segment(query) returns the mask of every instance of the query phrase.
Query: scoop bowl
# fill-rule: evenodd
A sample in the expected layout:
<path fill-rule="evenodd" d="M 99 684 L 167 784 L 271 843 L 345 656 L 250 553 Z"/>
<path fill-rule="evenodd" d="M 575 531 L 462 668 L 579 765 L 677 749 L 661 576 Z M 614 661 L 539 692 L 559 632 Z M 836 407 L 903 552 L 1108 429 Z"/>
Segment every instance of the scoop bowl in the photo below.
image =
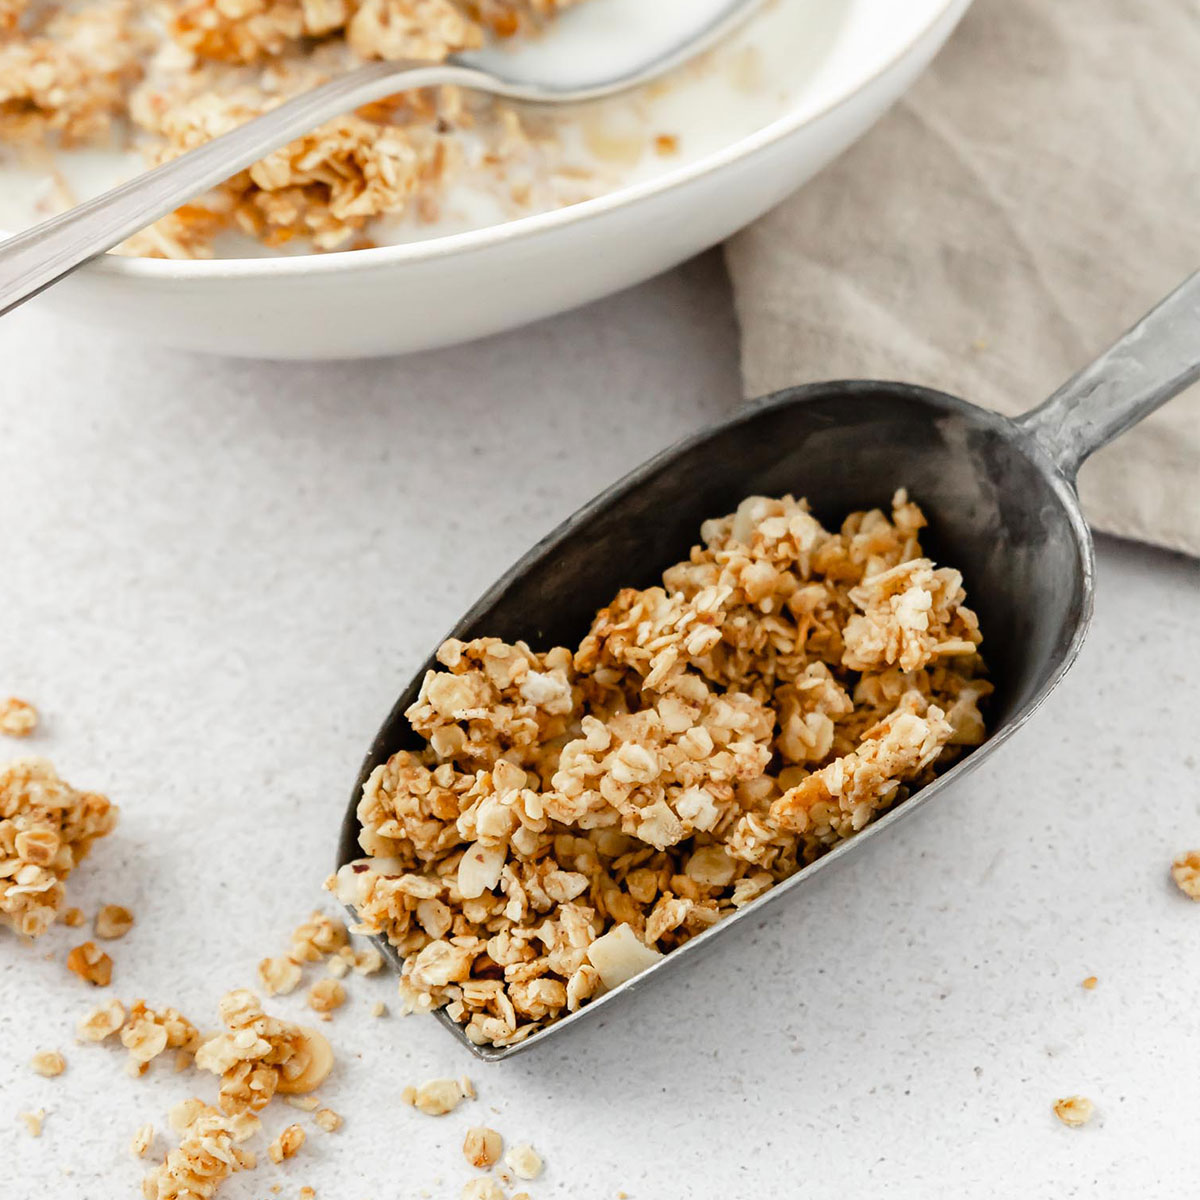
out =
<path fill-rule="evenodd" d="M 959 568 L 985 637 L 983 648 L 995 689 L 987 714 L 991 733 L 983 744 L 874 823 L 628 981 L 509 1047 L 475 1046 L 444 1013 L 437 1016 L 479 1058 L 497 1060 L 528 1049 L 702 954 L 718 938 L 792 894 L 820 871 L 874 839 L 978 767 L 1031 716 L 1070 666 L 1086 632 L 1092 606 L 1093 547 L 1073 482 L 1082 460 L 1197 379 L 1200 339 L 1200 275 L 1191 278 L 1098 360 L 1075 376 L 1040 407 L 1014 421 L 935 390 L 905 383 L 866 381 L 818 383 L 778 391 L 659 454 L 582 508 L 528 552 L 446 635 L 465 640 L 488 635 L 537 647 L 578 644 L 595 614 L 622 587 L 659 584 L 663 568 L 686 557 L 705 518 L 731 511 L 749 494 L 806 496 L 819 520 L 836 525 L 849 510 L 887 505 L 895 489 L 905 486 L 930 519 L 921 541 L 932 559 Z M 360 857 L 356 804 L 369 774 L 394 752 L 425 747 L 404 716 L 436 660 L 429 656 L 380 728 L 359 774 L 341 833 L 337 866 Z M 379 946 L 398 969 L 396 952 L 380 937 Z"/>

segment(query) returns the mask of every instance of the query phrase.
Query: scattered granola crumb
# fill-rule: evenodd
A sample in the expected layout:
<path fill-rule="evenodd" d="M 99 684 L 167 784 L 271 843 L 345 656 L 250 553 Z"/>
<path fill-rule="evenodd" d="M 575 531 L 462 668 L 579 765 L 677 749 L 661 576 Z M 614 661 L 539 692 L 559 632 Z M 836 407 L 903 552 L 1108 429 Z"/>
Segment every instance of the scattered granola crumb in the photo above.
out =
<path fill-rule="evenodd" d="M 134 925 L 134 916 L 128 908 L 118 905 L 105 905 L 98 912 L 94 921 L 94 931 L 97 937 L 107 940 L 114 940 L 123 937 Z"/>
<path fill-rule="evenodd" d="M 346 1001 L 346 991 L 344 985 L 332 978 L 325 978 L 315 982 L 309 990 L 308 997 L 308 1005 L 324 1019 L 329 1019 L 331 1013 Z"/>
<path fill-rule="evenodd" d="M 69 970 L 85 981 L 95 986 L 109 986 L 112 976 L 112 960 L 108 954 L 98 949 L 93 942 L 88 941 L 72 949 L 68 954 L 66 964 Z"/>
<path fill-rule="evenodd" d="M 268 1155 L 274 1163 L 278 1164 L 296 1154 L 305 1141 L 305 1133 L 302 1127 L 297 1124 L 293 1124 L 286 1127 L 268 1147 Z"/>
<path fill-rule="evenodd" d="M 978 650 L 982 638 L 958 572 L 925 558 L 918 536 L 926 518 L 900 489 L 889 511 L 858 512 L 827 530 L 797 498 L 747 497 L 733 513 L 704 523 L 689 557 L 664 571 L 660 588 L 624 589 L 598 614 L 578 647 L 540 650 L 487 637 L 444 643 L 406 716 L 425 749 L 397 752 L 370 775 L 358 806 L 362 859 L 339 868 L 330 890 L 360 918 L 354 931 L 386 937 L 402 960 L 400 996 L 406 1011 L 444 1010 L 476 1045 L 510 1046 L 636 974 L 801 869 L 921 787 L 986 735 L 979 704 L 991 691 Z"/>
<path fill-rule="evenodd" d="M 38 713 L 35 707 L 30 703 L 15 697 L 0 701 L 0 734 L 18 738 L 28 737 L 35 729 L 38 723 Z"/>
<path fill-rule="evenodd" d="M 350 970 L 350 965 L 345 958 L 335 956 L 327 960 L 326 967 L 327 975 L 335 979 L 339 979 L 345 976 Z"/>
<path fill-rule="evenodd" d="M 316 1194 L 315 1189 L 309 1186 L 301 1187 L 299 1194 L 299 1200 L 315 1200 Z"/>
<path fill-rule="evenodd" d="M 135 1157 L 143 1157 L 149 1150 L 154 1141 L 155 1131 L 152 1123 L 146 1123 L 139 1127 L 131 1139 L 130 1150 Z"/>
<path fill-rule="evenodd" d="M 91 1042 L 101 1042 L 122 1028 L 126 1017 L 126 1010 L 121 1002 L 114 998 L 90 1011 L 77 1023 L 76 1032 L 80 1039 Z"/>
<path fill-rule="evenodd" d="M 301 981 L 302 971 L 300 964 L 289 956 L 268 957 L 261 960 L 258 966 L 258 975 L 264 991 L 268 996 L 291 993 Z"/>
<path fill-rule="evenodd" d="M 1193 850 L 1181 856 L 1174 861 L 1171 872 L 1175 883 L 1184 894 L 1193 900 L 1200 901 L 1200 850 Z"/>
<path fill-rule="evenodd" d="M 451 1113 L 464 1099 L 474 1097 L 464 1089 L 461 1082 L 453 1079 L 434 1079 L 425 1082 L 416 1087 L 406 1087 L 402 1093 L 402 1100 L 428 1115 L 439 1116 Z"/>
<path fill-rule="evenodd" d="M 45 1077 L 55 1077 L 61 1075 L 66 1070 L 66 1061 L 63 1055 L 57 1051 L 38 1051 L 32 1058 L 31 1063 L 34 1071 L 38 1074 Z"/>
<path fill-rule="evenodd" d="M 78 791 L 60 779 L 49 760 L 34 757 L 18 759 L 0 768 L 0 860 L 4 865 L 0 881 L 0 922 L 26 937 L 37 938 L 52 924 L 64 903 L 66 878 L 97 840 L 110 832 L 116 824 L 118 810 L 103 795 Z"/>
<path fill-rule="evenodd" d="M 41 1136 L 46 1113 L 45 1109 L 40 1108 L 36 1110 L 20 1113 L 19 1117 L 23 1121 L 30 1136 L 36 1138 Z"/>
<path fill-rule="evenodd" d="M 371 1015 L 377 1018 L 384 1017 L 387 1013 L 386 1005 L 382 1001 L 376 1000 L 373 1004 L 371 1010 Z"/>
<path fill-rule="evenodd" d="M 83 911 L 77 907 L 70 907 L 63 914 L 62 920 L 63 924 L 70 928 L 76 928 L 85 923 L 85 917 Z"/>
<path fill-rule="evenodd" d="M 483 1169 L 493 1166 L 500 1158 L 503 1147 L 503 1139 L 497 1131 L 488 1127 L 479 1126 L 468 1129 L 463 1144 L 463 1155 L 472 1166 Z"/>
<path fill-rule="evenodd" d="M 313 1120 L 324 1132 L 331 1133 L 337 1131 L 343 1123 L 342 1116 L 328 1107 L 322 1107 L 315 1112 Z"/>
<path fill-rule="evenodd" d="M 679 147 L 679 140 L 677 136 L 663 134 L 655 137 L 654 142 L 654 146 L 657 153 L 662 156 L 669 156 L 678 153 Z"/>
<path fill-rule="evenodd" d="M 1071 1127 L 1081 1127 L 1090 1121 L 1094 1114 L 1094 1106 L 1092 1101 L 1085 1097 L 1077 1095 L 1058 1100 L 1053 1104 L 1054 1112 L 1063 1123 Z"/>
<path fill-rule="evenodd" d="M 459 1078 L 459 1086 L 464 1097 L 472 1100 L 476 1099 L 477 1094 L 475 1088 L 471 1079 L 465 1074 Z"/>
<path fill-rule="evenodd" d="M 505 1156 L 505 1164 L 522 1180 L 534 1180 L 541 1174 L 543 1167 L 543 1161 L 530 1144 L 523 1143 L 512 1146 Z"/>
<path fill-rule="evenodd" d="M 1081 986 L 1085 989 L 1090 990 L 1094 990 L 1098 983 L 1098 979 L 1095 975 L 1091 975 L 1083 980 Z"/>
<path fill-rule="evenodd" d="M 320 1102 L 316 1096 L 310 1095 L 299 1096 L 299 1095 L 286 1096 L 286 1103 L 291 1107 L 308 1112 L 312 1112 L 318 1107 Z"/>

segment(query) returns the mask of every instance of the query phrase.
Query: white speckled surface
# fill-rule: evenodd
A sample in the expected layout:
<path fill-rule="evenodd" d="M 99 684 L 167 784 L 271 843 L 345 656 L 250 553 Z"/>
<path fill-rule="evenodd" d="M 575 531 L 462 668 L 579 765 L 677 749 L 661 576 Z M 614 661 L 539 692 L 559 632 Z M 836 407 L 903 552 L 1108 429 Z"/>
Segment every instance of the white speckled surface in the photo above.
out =
<path fill-rule="evenodd" d="M 246 982 L 317 899 L 357 761 L 401 683 L 456 614 L 531 541 L 627 467 L 731 405 L 737 393 L 735 333 L 719 263 L 712 258 L 591 309 L 500 340 L 403 361 L 315 367 L 226 362 L 116 345 L 25 310 L 0 322 L 0 693 L 26 694 L 44 708 L 45 728 L 26 748 L 52 756 L 70 781 L 108 791 L 124 808 L 119 830 L 75 876 L 71 895 L 90 912 L 104 900 L 132 905 L 139 925 L 117 948 L 113 994 L 174 1004 L 210 1025 L 220 992 Z M 350 979 L 351 1002 L 331 1024 L 340 1064 L 321 1096 L 347 1118 L 341 1133 L 313 1132 L 296 1160 L 241 1176 L 220 1192 L 230 1200 L 294 1197 L 307 1183 L 321 1200 L 455 1199 L 471 1172 L 458 1151 L 468 1124 L 490 1123 L 512 1140 L 531 1140 L 548 1161 L 534 1199 L 726 1200 L 730 1197 L 1170 1197 L 1190 1195 L 1200 1174 L 1200 909 L 1173 890 L 1166 870 L 1174 853 L 1200 844 L 1200 768 L 1191 674 L 1200 648 L 1200 564 L 1109 541 L 1100 548 L 1096 626 L 1075 670 L 1028 730 L 958 792 L 826 877 L 743 939 L 565 1041 L 495 1068 L 474 1064 L 433 1023 L 367 1015 L 390 981 Z M 140 1169 L 125 1149 L 133 1129 L 212 1081 L 159 1066 L 141 1081 L 126 1078 L 118 1051 L 73 1044 L 74 1019 L 99 998 L 61 965 L 80 932 L 57 927 L 32 951 L 0 935 L 0 1196 L 97 1200 L 136 1195 Z M 406 1083 L 467 1070 L 480 1100 L 438 1120 L 399 1105 Z M 1069 1131 L 1050 1114 L 1054 1098 L 1079 1091 L 1095 1099 L 1093 1125 Z M 45 1081 L 26 1066 L 36 1047 L 64 1049 L 68 1073 Z M 50 1115 L 37 1142 L 16 1123 L 18 1110 L 44 1106 Z M 273 1106 L 270 1128 L 308 1116 Z M 280 1012 L 301 1013 L 299 995 L 278 1001 Z"/>

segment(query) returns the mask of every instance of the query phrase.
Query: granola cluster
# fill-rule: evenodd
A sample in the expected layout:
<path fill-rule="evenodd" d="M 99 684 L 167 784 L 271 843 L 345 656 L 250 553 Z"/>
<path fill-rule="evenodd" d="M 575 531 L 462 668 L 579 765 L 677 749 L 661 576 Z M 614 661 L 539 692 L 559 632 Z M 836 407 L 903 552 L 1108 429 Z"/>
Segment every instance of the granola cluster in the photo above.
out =
<path fill-rule="evenodd" d="M 0 922 L 26 937 L 38 937 L 53 923 L 63 906 L 66 877 L 90 849 L 95 840 L 108 834 L 116 824 L 118 808 L 102 795 L 78 791 L 60 778 L 49 760 L 29 756 L 0 767 Z"/>
<path fill-rule="evenodd" d="M 168 1152 L 163 1162 L 145 1175 L 141 1191 L 145 1200 L 201 1200 L 212 1196 L 221 1182 L 237 1171 L 256 1167 L 256 1155 L 241 1145 L 260 1130 L 260 1120 L 250 1111 L 231 1115 L 220 1111 L 195 1098 L 177 1105 L 170 1115 L 172 1128 L 181 1136 L 180 1144 Z"/>
<path fill-rule="evenodd" d="M 227 993 L 220 1002 L 219 1013 L 226 1030 L 202 1043 L 195 1052 L 195 1065 L 220 1077 L 219 1106 L 222 1113 L 233 1116 L 262 1110 L 277 1094 L 310 1092 L 326 1077 L 334 1059 L 328 1042 L 316 1032 L 265 1014 L 255 993 L 243 988 Z"/>
<path fill-rule="evenodd" d="M 368 59 L 443 61 L 450 53 L 480 45 L 486 36 L 510 37 L 535 27 L 573 0 L 167 0 L 153 7 L 126 0 L 91 0 L 64 8 L 0 0 L 0 142 L 28 147 L 92 145 L 119 140 L 138 145 L 151 165 L 171 158 Z M 319 251 L 362 246 L 374 218 L 406 215 L 433 220 L 446 185 L 466 161 L 506 182 L 514 206 L 555 203 L 555 196 L 533 197 L 531 179 L 544 177 L 554 189 L 553 140 L 507 106 L 446 88 L 405 94 L 332 120 L 130 240 L 126 252 L 157 257 L 211 256 L 214 236 L 233 228 L 274 247 L 300 237 Z M 565 176 L 558 181 L 558 203 L 581 198 Z"/>
<path fill-rule="evenodd" d="M 539 651 L 489 638 L 444 644 L 407 717 L 428 747 L 395 754 L 368 779 L 358 810 L 364 859 L 343 867 L 328 885 L 359 914 L 360 931 L 385 935 L 404 960 L 400 991 L 409 1009 L 444 1008 L 476 1044 L 509 1045 L 628 977 L 792 874 L 928 781 L 986 734 L 978 703 L 991 691 L 978 651 L 981 635 L 957 571 L 932 564 L 919 545 L 925 517 L 901 490 L 890 511 L 854 512 L 836 532 L 823 528 L 802 500 L 750 497 L 730 516 L 706 522 L 688 559 L 666 570 L 661 587 L 623 590 L 597 617 L 578 648 Z"/>

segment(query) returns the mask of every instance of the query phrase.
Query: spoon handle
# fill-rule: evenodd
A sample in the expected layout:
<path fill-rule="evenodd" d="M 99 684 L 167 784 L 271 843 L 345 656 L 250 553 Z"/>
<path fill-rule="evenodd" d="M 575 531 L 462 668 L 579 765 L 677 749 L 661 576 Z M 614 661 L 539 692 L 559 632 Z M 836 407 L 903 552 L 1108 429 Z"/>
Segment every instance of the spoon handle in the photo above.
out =
<path fill-rule="evenodd" d="M 1200 378 L 1200 271 L 1188 278 L 1098 358 L 1059 387 L 1043 404 L 1018 418 L 1016 423 L 1039 442 L 1067 478 L 1073 478 L 1084 461 L 1094 452 L 1113 440 Z"/>
<path fill-rule="evenodd" d="M 111 190 L 0 243 L 0 316 L 7 312 L 83 264 L 115 246 L 134 233 L 331 118 L 372 101 L 407 90 L 451 84 L 495 91 L 497 82 L 486 73 L 456 64 L 414 66 L 395 62 L 371 62 L 293 98 L 241 126 Z"/>

